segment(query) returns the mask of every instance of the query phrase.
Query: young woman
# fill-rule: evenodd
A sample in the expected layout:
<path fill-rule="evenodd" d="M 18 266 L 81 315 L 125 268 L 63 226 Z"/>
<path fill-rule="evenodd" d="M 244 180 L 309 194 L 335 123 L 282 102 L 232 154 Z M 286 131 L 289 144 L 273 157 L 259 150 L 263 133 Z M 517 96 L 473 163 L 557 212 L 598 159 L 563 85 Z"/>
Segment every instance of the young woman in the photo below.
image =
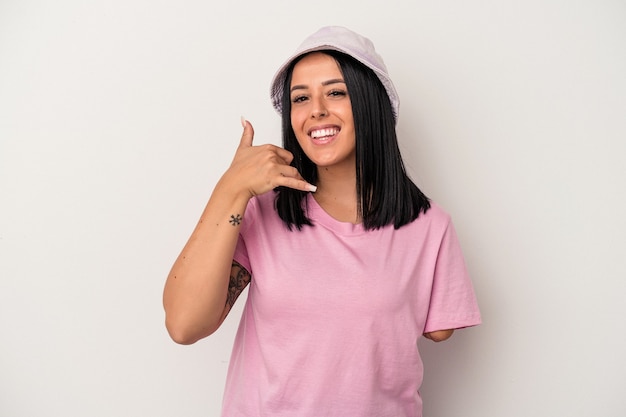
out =
<path fill-rule="evenodd" d="M 253 128 L 247 120 L 234 160 L 216 186 L 195 230 L 172 268 L 164 292 L 167 330 L 177 343 L 190 344 L 211 334 L 219 327 L 244 287 L 251 285 L 233 350 L 223 402 L 223 416 L 421 416 L 422 403 L 419 393 L 423 370 L 416 342 L 422 335 L 437 342 L 449 338 L 456 329 L 480 324 L 480 314 L 450 217 L 438 206 L 428 200 L 406 174 L 398 147 L 395 129 L 399 101 L 384 64 L 369 40 L 342 27 L 325 27 L 308 38 L 278 71 L 272 83 L 272 99 L 283 120 L 283 148 L 270 145 L 253 146 Z"/>

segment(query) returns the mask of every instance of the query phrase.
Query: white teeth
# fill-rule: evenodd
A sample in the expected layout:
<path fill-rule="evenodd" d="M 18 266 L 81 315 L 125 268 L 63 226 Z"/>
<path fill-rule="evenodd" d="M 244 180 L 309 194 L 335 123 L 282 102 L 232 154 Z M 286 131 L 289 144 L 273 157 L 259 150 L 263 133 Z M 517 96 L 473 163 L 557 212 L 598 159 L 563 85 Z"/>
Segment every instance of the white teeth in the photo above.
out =
<path fill-rule="evenodd" d="M 310 135 L 313 138 L 318 138 L 337 135 L 336 134 L 340 131 L 338 129 L 334 128 L 327 128 L 329 129 L 324 129 L 316 130 L 311 132 Z"/>

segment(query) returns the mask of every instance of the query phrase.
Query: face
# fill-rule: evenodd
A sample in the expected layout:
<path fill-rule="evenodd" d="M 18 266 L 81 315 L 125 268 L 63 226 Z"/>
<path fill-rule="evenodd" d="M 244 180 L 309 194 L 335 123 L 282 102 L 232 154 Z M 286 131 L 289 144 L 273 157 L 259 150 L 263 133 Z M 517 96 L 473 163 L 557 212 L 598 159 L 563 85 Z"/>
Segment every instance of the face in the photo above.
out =
<path fill-rule="evenodd" d="M 355 152 L 356 142 L 353 117 L 350 99 L 344 79 L 338 64 L 331 56 L 321 53 L 313 53 L 301 59 L 294 67 L 290 89 L 291 109 L 291 124 L 300 145 L 307 156 L 319 167 L 343 167 L 355 171 Z"/>

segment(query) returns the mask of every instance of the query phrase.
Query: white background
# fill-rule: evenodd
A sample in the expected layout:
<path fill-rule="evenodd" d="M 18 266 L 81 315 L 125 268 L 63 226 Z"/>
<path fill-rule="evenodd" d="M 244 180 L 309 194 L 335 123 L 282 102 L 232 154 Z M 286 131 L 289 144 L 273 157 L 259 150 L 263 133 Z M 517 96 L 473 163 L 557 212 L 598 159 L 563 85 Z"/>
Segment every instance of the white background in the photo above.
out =
<path fill-rule="evenodd" d="M 229 164 L 241 133 L 239 118 L 244 114 L 256 127 L 255 143 L 278 142 L 280 122 L 267 97 L 272 73 L 308 34 L 327 24 L 345 25 L 371 38 L 386 61 L 402 100 L 399 132 L 408 170 L 419 185 L 453 215 L 480 302 L 485 324 L 459 332 L 446 343 L 420 342 L 426 367 L 423 393 L 426 417 L 626 416 L 626 192 L 626 4 L 622 1 L 531 0 L 523 1 L 234 1 L 230 2 L 146 0 L 72 1 L 0 0 L 0 417 L 67 416 L 217 416 L 232 342 L 242 306 L 241 301 L 218 333 L 190 347 L 174 345 L 164 330 L 161 297 L 165 276 L 192 229 L 216 181 Z"/>

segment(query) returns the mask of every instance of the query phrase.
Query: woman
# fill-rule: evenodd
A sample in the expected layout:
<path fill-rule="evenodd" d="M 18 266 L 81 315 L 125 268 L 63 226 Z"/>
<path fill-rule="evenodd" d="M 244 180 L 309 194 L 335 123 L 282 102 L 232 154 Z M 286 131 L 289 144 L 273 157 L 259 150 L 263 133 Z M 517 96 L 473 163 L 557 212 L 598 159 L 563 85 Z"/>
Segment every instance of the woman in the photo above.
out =
<path fill-rule="evenodd" d="M 453 227 L 446 212 L 426 198 L 405 173 L 397 143 L 395 124 L 398 113 L 398 98 L 384 64 L 369 40 L 342 27 L 325 27 L 309 37 L 276 73 L 271 90 L 274 107 L 283 115 L 283 148 L 271 145 L 253 146 L 253 127 L 245 119 L 243 135 L 232 164 L 219 181 L 191 237 L 172 268 L 163 293 L 167 328 L 175 342 L 188 344 L 210 335 L 219 327 L 242 290 L 251 285 L 233 350 L 223 402 L 223 416 L 421 416 L 420 387 L 423 369 L 416 343 L 421 335 L 438 342 L 449 338 L 455 329 L 480 324 L 480 314 Z"/>

